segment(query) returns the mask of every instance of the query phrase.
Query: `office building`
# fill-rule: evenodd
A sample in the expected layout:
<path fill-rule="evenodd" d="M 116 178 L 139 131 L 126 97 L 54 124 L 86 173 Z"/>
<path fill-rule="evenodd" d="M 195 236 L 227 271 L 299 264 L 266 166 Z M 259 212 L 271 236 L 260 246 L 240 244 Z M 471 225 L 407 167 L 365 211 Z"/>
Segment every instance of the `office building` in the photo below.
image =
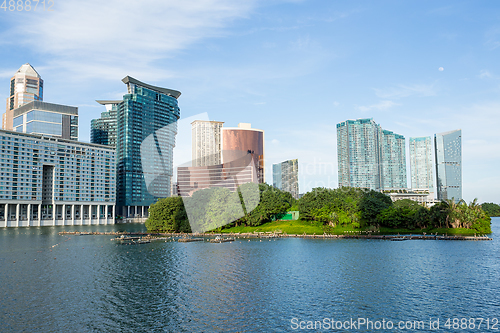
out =
<path fill-rule="evenodd" d="M 209 166 L 221 164 L 221 133 L 223 122 L 195 120 L 191 123 L 192 127 L 192 154 L 193 166 Z"/>
<path fill-rule="evenodd" d="M 433 175 L 432 146 L 432 142 L 431 137 L 413 137 L 409 139 L 410 164 L 411 182 L 411 188 L 415 190 L 428 190 L 429 196 L 434 197 L 434 179 Z"/>
<path fill-rule="evenodd" d="M 260 183 L 264 183 L 265 179 L 264 164 L 264 131 L 262 130 L 251 128 L 251 124 L 247 123 L 241 123 L 236 127 L 222 127 L 222 163 L 228 163 L 241 158 L 242 153 L 249 153 L 253 155 L 256 166 L 258 181 Z"/>
<path fill-rule="evenodd" d="M 176 190 L 178 195 L 185 197 L 190 196 L 198 190 L 217 187 L 228 188 L 231 192 L 235 192 L 239 186 L 250 182 L 255 183 L 259 183 L 256 166 L 258 165 L 256 159 L 257 157 L 250 153 L 241 152 L 240 157 L 226 163 L 208 166 L 188 167 L 177 167 L 177 186 Z"/>
<path fill-rule="evenodd" d="M 0 227 L 43 226 L 70 225 L 113 224 L 115 215 L 115 150 L 109 147 L 35 134 L 28 134 L 10 131 L 0 130 Z"/>
<path fill-rule="evenodd" d="M 177 132 L 177 121 L 180 117 L 180 111 L 177 100 L 181 93 L 174 90 L 149 85 L 128 76 L 122 80 L 127 86 L 127 93 L 116 107 L 117 113 L 116 142 L 117 166 L 117 207 L 120 215 L 125 216 L 146 217 L 149 206 L 156 202 L 158 198 L 171 196 L 171 179 L 173 175 L 173 149 L 175 145 L 175 136 Z"/>
<path fill-rule="evenodd" d="M 436 168 L 437 190 L 437 199 L 440 200 L 453 199 L 457 202 L 462 199 L 462 146 L 461 129 L 437 134 L 435 134 L 435 154 Z"/>
<path fill-rule="evenodd" d="M 10 80 L 10 91 L 8 99 L 7 97 L 6 110 L 2 117 L 2 128 L 6 130 L 13 130 L 13 122 L 14 114 L 13 110 L 27 103 L 34 101 L 43 101 L 43 81 L 41 77 L 31 65 L 29 63 L 22 65 Z"/>
<path fill-rule="evenodd" d="M 406 188 L 405 140 L 403 136 L 394 133 L 390 131 L 385 131 L 371 119 L 348 120 L 337 124 L 337 144 L 338 166 L 338 176 L 339 186 L 366 188 L 377 190 L 393 188 Z"/>
<path fill-rule="evenodd" d="M 299 198 L 298 173 L 298 159 L 294 159 L 292 160 L 288 160 L 277 164 L 273 164 L 273 186 L 283 191 L 291 193 L 294 198 L 297 199 Z"/>
<path fill-rule="evenodd" d="M 402 188 L 407 188 L 406 158 L 405 141 L 404 136 L 386 130 L 382 130 L 381 151 L 380 167 L 381 175 L 381 189 L 389 189 L 393 188 L 397 189 Z"/>
<path fill-rule="evenodd" d="M 117 114 L 118 106 L 122 101 L 110 100 L 112 101 L 97 100 L 98 103 L 105 106 L 106 109 L 107 110 L 101 113 L 101 118 L 91 120 L 91 142 L 93 143 L 111 146 L 116 148 L 117 132 Z"/>
<path fill-rule="evenodd" d="M 56 104 L 39 101 L 32 101 L 13 110 L 13 121 L 14 131 L 31 134 L 42 134 L 67 139 L 78 140 L 78 108 L 70 106 Z"/>

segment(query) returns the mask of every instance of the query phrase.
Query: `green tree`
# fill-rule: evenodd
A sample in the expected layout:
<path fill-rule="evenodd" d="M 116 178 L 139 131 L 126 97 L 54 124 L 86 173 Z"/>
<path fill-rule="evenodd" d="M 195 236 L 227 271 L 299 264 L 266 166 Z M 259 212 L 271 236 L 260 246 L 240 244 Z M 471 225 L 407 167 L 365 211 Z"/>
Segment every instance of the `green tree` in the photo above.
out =
<path fill-rule="evenodd" d="M 359 204 L 361 216 L 361 221 L 369 225 L 373 225 L 377 223 L 377 217 L 383 210 L 388 208 L 392 206 L 392 201 L 390 197 L 382 193 L 372 190 L 365 192 Z"/>
<path fill-rule="evenodd" d="M 485 203 L 481 204 L 482 209 L 491 217 L 496 217 L 500 216 L 500 205 L 493 203 Z"/>
<path fill-rule="evenodd" d="M 167 233 L 174 232 L 179 232 L 179 227 L 185 230 L 187 229 L 186 224 L 189 225 L 182 198 L 180 197 L 169 197 L 160 199 L 154 204 L 149 207 L 149 216 L 145 223 L 146 227 L 149 232 L 163 232 Z"/>

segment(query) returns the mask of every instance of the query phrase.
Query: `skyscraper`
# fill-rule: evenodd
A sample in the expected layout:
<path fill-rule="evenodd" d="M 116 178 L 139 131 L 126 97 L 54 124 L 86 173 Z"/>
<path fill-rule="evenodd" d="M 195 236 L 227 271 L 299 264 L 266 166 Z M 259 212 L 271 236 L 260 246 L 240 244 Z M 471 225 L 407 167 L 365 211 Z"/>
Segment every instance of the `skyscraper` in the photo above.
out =
<path fill-rule="evenodd" d="M 106 111 L 101 113 L 101 118 L 91 120 L 91 142 L 93 143 L 112 146 L 116 148 L 117 132 L 117 115 L 118 105 L 123 101 L 117 100 L 106 101 L 102 100 L 98 100 L 97 102 L 102 105 L 106 106 Z"/>
<path fill-rule="evenodd" d="M 283 191 L 291 193 L 294 198 L 297 199 L 299 198 L 298 173 L 298 158 L 293 160 L 288 160 L 277 164 L 273 164 L 273 186 Z"/>
<path fill-rule="evenodd" d="M 28 62 L 20 67 L 10 81 L 10 91 L 8 99 L 7 97 L 6 111 L 3 115 L 2 120 L 2 128 L 6 130 L 13 130 L 13 110 L 27 103 L 34 101 L 43 101 L 43 81 L 41 77 Z"/>
<path fill-rule="evenodd" d="M 433 197 L 434 189 L 433 164 L 432 157 L 432 142 L 431 137 L 413 137 L 409 139 L 410 162 L 411 182 L 411 189 L 419 189 L 428 190 L 431 197 Z"/>
<path fill-rule="evenodd" d="M 224 164 L 240 159 L 243 153 L 249 153 L 253 155 L 256 164 L 257 176 L 260 183 L 264 183 L 265 176 L 264 171 L 264 131 L 259 129 L 253 129 L 249 123 L 240 123 L 237 128 L 222 127 L 222 162 Z"/>
<path fill-rule="evenodd" d="M 221 130 L 224 122 L 195 120 L 191 123 L 192 127 L 192 154 L 193 166 L 209 166 L 221 164 Z"/>
<path fill-rule="evenodd" d="M 382 130 L 381 151 L 381 189 L 394 189 L 407 188 L 406 158 L 405 141 L 404 136 L 386 130 Z"/>
<path fill-rule="evenodd" d="M 381 128 L 371 119 L 360 119 L 356 120 L 348 120 L 337 124 L 337 143 L 338 165 L 338 176 L 339 186 L 356 187 L 375 189 L 380 189 L 380 174 L 379 165 L 380 161 L 379 144 Z"/>
<path fill-rule="evenodd" d="M 337 124 L 337 139 L 338 173 L 339 186 L 367 188 L 376 190 L 394 188 L 406 188 L 405 140 L 403 136 L 384 130 L 371 119 L 348 120 Z"/>
<path fill-rule="evenodd" d="M 455 198 L 454 199 L 456 203 L 462 198 L 462 156 L 461 129 L 437 134 L 435 134 L 435 156 L 436 164 L 437 186 L 437 200 L 443 200 Z"/>
<path fill-rule="evenodd" d="M 118 213 L 126 217 L 134 216 L 145 217 L 150 205 L 156 202 L 158 198 L 170 196 L 171 186 L 171 178 L 173 174 L 173 149 L 175 145 L 175 136 L 177 132 L 177 121 L 180 117 L 180 111 L 177 100 L 181 93 L 174 90 L 149 85 L 128 76 L 122 80 L 127 86 L 128 92 L 120 103 L 113 101 L 104 104 L 116 105 L 116 144 L 117 166 L 117 205 Z M 112 143 L 114 135 L 112 131 L 107 140 Z"/>
<path fill-rule="evenodd" d="M 67 139 L 78 140 L 78 108 L 70 106 L 56 104 L 39 101 L 32 101 L 13 110 L 13 131 L 32 134 L 42 134 Z"/>

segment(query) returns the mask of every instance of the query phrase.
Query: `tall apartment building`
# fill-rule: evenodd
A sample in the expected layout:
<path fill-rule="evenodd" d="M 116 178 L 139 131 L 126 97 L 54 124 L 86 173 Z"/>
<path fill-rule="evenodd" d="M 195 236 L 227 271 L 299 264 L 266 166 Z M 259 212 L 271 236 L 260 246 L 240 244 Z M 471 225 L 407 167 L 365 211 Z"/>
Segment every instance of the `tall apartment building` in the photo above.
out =
<path fill-rule="evenodd" d="M 192 127 L 192 154 L 193 166 L 209 166 L 221 164 L 221 152 L 222 146 L 221 141 L 222 137 L 221 132 L 224 122 L 195 120 L 191 123 Z"/>
<path fill-rule="evenodd" d="M 43 226 L 70 225 L 113 224 L 115 215 L 115 150 L 109 147 L 35 134 L 29 134 L 0 130 L 0 227 Z"/>
<path fill-rule="evenodd" d="M 91 142 L 93 143 L 111 146 L 116 147 L 117 135 L 117 117 L 118 105 L 123 101 L 119 100 L 97 100 L 98 103 L 105 106 L 106 109 L 107 110 L 101 113 L 101 118 L 91 120 Z"/>
<path fill-rule="evenodd" d="M 34 101 L 43 101 L 43 81 L 41 77 L 31 65 L 29 63 L 22 65 L 10 80 L 10 91 L 8 99 L 7 97 L 6 110 L 2 117 L 2 128 L 6 130 L 13 130 L 13 122 L 14 114 L 13 110 L 27 103 Z"/>
<path fill-rule="evenodd" d="M 437 199 L 440 200 L 450 199 L 454 198 L 457 203 L 462 197 L 462 134 L 460 129 L 458 130 L 435 134 L 435 155 L 436 167 L 437 189 Z"/>
<path fill-rule="evenodd" d="M 433 169 L 432 152 L 433 150 L 431 137 L 413 137 L 409 139 L 410 164 L 411 182 L 411 188 L 417 190 L 428 190 L 430 198 L 434 198 L 434 184 Z"/>
<path fill-rule="evenodd" d="M 251 128 L 251 124 L 247 123 L 239 123 L 237 127 L 222 127 L 222 163 L 227 163 L 241 158 L 242 154 L 249 153 L 253 155 L 256 165 L 257 175 L 259 183 L 264 183 L 265 179 L 264 162 L 264 132 L 263 130 Z"/>
<path fill-rule="evenodd" d="M 78 140 L 78 108 L 70 106 L 56 104 L 39 101 L 32 101 L 13 110 L 13 121 L 14 131 L 19 132 L 33 134 L 43 134 L 67 139 Z"/>
<path fill-rule="evenodd" d="M 407 188 L 406 157 L 405 140 L 404 136 L 386 130 L 382 130 L 381 151 L 380 168 L 381 166 L 381 189 L 394 189 Z"/>
<path fill-rule="evenodd" d="M 283 191 L 291 193 L 294 198 L 297 199 L 299 198 L 298 173 L 298 159 L 294 159 L 292 160 L 288 160 L 277 164 L 273 164 L 273 186 Z"/>
<path fill-rule="evenodd" d="M 337 139 L 338 173 L 339 186 L 368 188 L 376 190 L 387 189 L 406 188 L 405 140 L 403 136 L 384 130 L 371 119 L 348 120 L 337 124 Z"/>
<path fill-rule="evenodd" d="M 177 91 L 147 84 L 128 76 L 122 80 L 127 86 L 127 92 L 120 103 L 114 103 L 117 101 L 108 101 L 112 106 L 107 117 L 111 118 L 113 109 L 116 108 L 116 136 L 117 176 L 117 206 L 118 214 L 127 217 L 146 217 L 149 206 L 156 202 L 158 198 L 171 196 L 171 179 L 173 175 L 173 149 L 175 145 L 175 136 L 177 132 L 177 121 L 180 117 L 180 111 L 177 100 L 181 93 Z M 114 141 L 114 129 L 112 124 L 107 131 L 108 145 Z M 94 140 L 98 140 L 94 131 Z M 112 119 L 108 123 L 113 124 Z"/>

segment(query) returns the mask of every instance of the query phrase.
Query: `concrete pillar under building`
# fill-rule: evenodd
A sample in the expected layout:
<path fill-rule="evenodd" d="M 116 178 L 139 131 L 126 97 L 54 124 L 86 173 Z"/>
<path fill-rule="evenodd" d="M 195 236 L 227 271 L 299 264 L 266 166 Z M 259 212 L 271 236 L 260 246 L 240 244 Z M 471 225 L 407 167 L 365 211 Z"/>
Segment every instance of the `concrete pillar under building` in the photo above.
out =
<path fill-rule="evenodd" d="M 53 220 L 52 222 L 53 224 L 51 225 L 55 226 L 57 225 L 56 222 L 56 206 L 57 205 L 53 204 L 50 206 L 52 207 L 51 211 Z"/>
<path fill-rule="evenodd" d="M 20 218 L 19 220 L 20 214 L 20 204 L 16 204 L 16 227 L 19 227 Z"/>
<path fill-rule="evenodd" d="M 72 225 L 75 225 L 75 206 L 76 205 L 72 204 L 72 209 L 71 207 L 72 212 L 71 213 L 72 221 Z"/>
<path fill-rule="evenodd" d="M 28 203 L 27 212 L 27 216 L 28 226 L 32 226 L 32 213 L 31 208 L 32 210 L 31 206 L 33 205 L 29 204 Z"/>
<path fill-rule="evenodd" d="M 65 225 L 66 225 L 66 204 L 63 204 L 62 213 L 62 217 L 63 219 L 62 224 Z"/>
<path fill-rule="evenodd" d="M 41 219 L 42 215 L 41 213 L 42 205 L 41 202 L 38 206 L 38 217 L 37 215 L 38 222 L 38 226 L 41 226 Z"/>

